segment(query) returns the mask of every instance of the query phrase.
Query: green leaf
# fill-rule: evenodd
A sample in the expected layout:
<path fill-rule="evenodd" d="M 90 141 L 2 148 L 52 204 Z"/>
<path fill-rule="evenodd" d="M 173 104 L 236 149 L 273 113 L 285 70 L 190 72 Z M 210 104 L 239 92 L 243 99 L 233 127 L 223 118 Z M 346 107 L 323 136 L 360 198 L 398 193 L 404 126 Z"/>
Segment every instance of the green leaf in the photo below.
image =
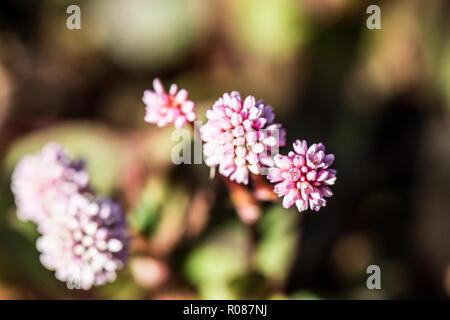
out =
<path fill-rule="evenodd" d="M 286 210 L 279 205 L 275 205 L 262 215 L 258 223 L 258 227 L 261 234 L 261 238 L 256 255 L 256 264 L 259 271 L 267 277 L 275 281 L 280 282 L 284 281 L 287 275 L 296 253 L 299 236 L 297 226 L 299 217 L 298 213 L 293 210 Z"/>
<path fill-rule="evenodd" d="M 130 224 L 140 232 L 143 232 L 150 236 L 154 232 L 160 217 L 160 209 L 166 193 L 166 187 L 164 181 L 155 177 L 151 177 L 148 181 L 142 192 L 135 208 L 131 212 L 129 216 Z"/>
<path fill-rule="evenodd" d="M 293 0 L 268 0 L 264 1 L 254 0 L 243 0 L 231 2 L 233 18 L 236 20 L 239 27 L 234 35 L 242 49 L 250 52 L 267 60 L 282 60 L 290 56 L 310 38 L 310 27 L 299 3 Z"/>
<path fill-rule="evenodd" d="M 204 290 L 209 290 L 213 287 L 223 289 L 233 279 L 246 271 L 245 246 L 245 231 L 242 225 L 237 222 L 225 226 L 217 230 L 202 244 L 193 249 L 187 258 L 184 268 L 188 280 L 194 284 L 200 287 L 200 293 Z M 231 292 L 227 286 L 226 292 Z"/>

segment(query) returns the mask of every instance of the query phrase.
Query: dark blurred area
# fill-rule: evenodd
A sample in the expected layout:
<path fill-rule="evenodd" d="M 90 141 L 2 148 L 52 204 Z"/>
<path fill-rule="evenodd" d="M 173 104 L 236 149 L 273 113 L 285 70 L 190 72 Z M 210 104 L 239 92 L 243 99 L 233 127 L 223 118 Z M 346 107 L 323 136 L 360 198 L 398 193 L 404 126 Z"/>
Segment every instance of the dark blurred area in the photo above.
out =
<path fill-rule="evenodd" d="M 261 298 L 266 299 L 387 299 L 408 298 L 446 299 L 450 298 L 450 2 L 417 0 L 373 1 L 328 0 L 151 0 L 43 1 L 7 0 L 0 1 L 0 248 L 0 298 L 209 299 Z M 167 87 L 172 82 L 189 91 L 189 96 L 196 104 L 197 117 L 204 121 L 206 111 L 221 94 L 234 90 L 263 99 L 274 107 L 277 122 L 282 122 L 287 131 L 287 152 L 295 139 L 324 143 L 336 157 L 337 180 L 333 197 L 319 213 L 283 209 L 280 203 L 264 203 L 264 212 L 258 224 L 260 236 L 255 257 L 256 270 L 246 270 L 245 247 L 246 230 L 238 218 L 220 179 L 208 180 L 209 169 L 204 165 L 175 165 L 171 162 L 172 128 L 159 129 L 144 122 L 143 90 L 151 87 L 153 77 L 160 77 Z M 11 172 L 22 155 L 37 151 L 48 141 L 58 141 L 74 155 L 86 158 L 93 185 L 100 193 L 117 198 L 126 210 L 134 238 L 130 263 L 114 283 L 88 292 L 70 291 L 41 265 L 34 243 L 37 236 L 34 224 L 20 222 L 15 215 L 14 200 L 9 189 Z M 368 30 L 366 8 L 372 3 L 381 6 L 381 30 Z M 70 30 L 66 27 L 67 7 L 76 3 L 81 9 L 81 30 Z M 374 264 L 381 268 L 381 290 L 366 289 L 367 267 Z"/>

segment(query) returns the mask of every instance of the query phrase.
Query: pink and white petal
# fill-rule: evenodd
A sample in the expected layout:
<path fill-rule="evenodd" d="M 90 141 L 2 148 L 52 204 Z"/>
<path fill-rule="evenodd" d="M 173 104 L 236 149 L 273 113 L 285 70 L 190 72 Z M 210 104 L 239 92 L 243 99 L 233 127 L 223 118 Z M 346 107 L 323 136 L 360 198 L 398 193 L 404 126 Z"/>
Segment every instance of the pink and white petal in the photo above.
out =
<path fill-rule="evenodd" d="M 184 102 L 181 107 L 181 111 L 186 114 L 187 114 L 193 111 L 194 109 L 194 105 L 193 101 L 189 100 L 185 102 Z"/>
<path fill-rule="evenodd" d="M 186 117 L 184 116 L 178 116 L 175 121 L 174 124 L 175 128 L 180 129 L 178 128 L 182 128 L 185 125 L 187 121 L 186 122 Z"/>
<path fill-rule="evenodd" d="M 251 148 L 252 152 L 258 154 L 264 151 L 264 147 L 263 144 L 259 143 L 254 144 Z"/>
<path fill-rule="evenodd" d="M 248 177 L 249 173 L 247 169 L 248 168 L 244 166 L 236 169 L 236 170 L 230 177 L 231 180 L 235 180 L 237 183 L 244 184 L 248 184 Z"/>
<path fill-rule="evenodd" d="M 227 118 L 231 119 L 232 115 L 235 113 L 233 109 L 229 107 L 225 107 L 224 111 Z"/>
<path fill-rule="evenodd" d="M 246 161 L 244 157 L 236 157 L 234 160 L 235 165 L 238 167 L 245 167 Z"/>
<path fill-rule="evenodd" d="M 294 165 L 299 168 L 305 165 L 305 157 L 301 155 L 296 154 L 295 156 L 294 154 L 293 161 Z"/>
<path fill-rule="evenodd" d="M 219 167 L 219 173 L 225 176 L 225 177 L 229 177 L 232 172 L 234 172 L 236 170 L 236 166 L 234 164 L 230 165 L 224 165 L 221 163 Z"/>
<path fill-rule="evenodd" d="M 257 164 L 252 164 L 247 166 L 249 171 L 253 173 L 253 174 L 257 174 L 257 175 L 261 173 L 261 167 Z"/>
<path fill-rule="evenodd" d="M 164 88 L 160 80 L 161 79 L 155 78 L 153 81 L 153 87 L 155 92 L 158 93 L 164 93 Z"/>
<path fill-rule="evenodd" d="M 249 112 L 248 119 L 252 120 L 256 120 L 261 116 L 262 112 L 263 111 L 259 108 L 257 107 L 253 107 L 249 109 Z"/>
<path fill-rule="evenodd" d="M 324 167 L 327 168 L 333 163 L 335 158 L 334 154 L 327 154 L 324 159 L 324 162 L 326 166 Z"/>
<path fill-rule="evenodd" d="M 336 177 L 332 177 L 330 178 L 326 178 L 328 179 L 324 181 L 326 185 L 334 185 L 337 178 Z"/>
<path fill-rule="evenodd" d="M 300 155 L 306 155 L 307 149 L 307 144 L 306 140 L 301 140 L 303 141 L 297 140 L 296 140 L 293 145 L 293 147 L 296 153 Z"/>
<path fill-rule="evenodd" d="M 288 180 L 284 180 L 284 181 L 279 183 L 274 186 L 274 192 L 280 197 L 286 195 L 293 186 L 292 185 Z"/>
<path fill-rule="evenodd" d="M 255 106 L 255 98 L 252 96 L 247 96 L 244 102 L 244 106 L 243 106 L 245 110 L 249 110 Z"/>
<path fill-rule="evenodd" d="M 325 186 L 321 187 L 320 190 L 321 194 L 325 197 L 329 197 L 333 196 L 333 193 L 329 187 Z"/>
<path fill-rule="evenodd" d="M 274 147 L 278 145 L 278 143 L 277 139 L 273 136 L 270 136 L 266 138 L 263 141 L 263 143 L 269 147 Z"/>
<path fill-rule="evenodd" d="M 321 169 L 323 170 L 319 170 L 317 174 L 316 179 L 318 181 L 324 181 L 328 176 L 328 172 L 329 171 Z"/>
<path fill-rule="evenodd" d="M 242 105 L 240 99 L 236 97 L 234 97 L 231 101 L 230 107 L 236 112 L 238 112 L 242 109 Z"/>
<path fill-rule="evenodd" d="M 282 176 L 283 171 L 279 168 L 273 167 L 269 168 L 268 169 L 268 173 L 267 178 L 271 183 L 278 182 L 284 180 Z"/>
<path fill-rule="evenodd" d="M 151 111 L 147 111 L 146 115 L 145 116 L 144 121 L 151 123 L 156 123 L 159 119 L 159 114 L 157 112 Z"/>
<path fill-rule="evenodd" d="M 241 146 L 235 149 L 235 153 L 237 157 L 239 157 L 244 158 L 246 155 L 247 151 L 245 147 Z"/>
<path fill-rule="evenodd" d="M 301 188 L 300 186 L 301 194 L 303 199 L 306 200 L 309 198 L 309 194 L 313 191 L 313 188 L 311 184 L 307 182 L 301 182 Z"/>
<path fill-rule="evenodd" d="M 247 119 L 243 121 L 243 125 L 246 131 L 251 131 L 253 128 L 253 122 L 251 120 Z"/>
<path fill-rule="evenodd" d="M 224 130 L 228 130 L 232 128 L 232 125 L 229 119 L 227 118 L 220 118 L 219 121 L 220 127 Z"/>
<path fill-rule="evenodd" d="M 265 166 L 270 167 L 274 167 L 275 165 L 275 163 L 272 156 L 268 155 L 263 152 L 259 154 L 259 159 L 260 163 L 264 165 Z"/>
<path fill-rule="evenodd" d="M 316 152 L 317 150 L 318 145 L 315 143 L 311 145 L 308 149 L 306 153 L 307 154 L 312 154 Z"/>
<path fill-rule="evenodd" d="M 231 121 L 232 125 L 236 127 L 240 125 L 243 121 L 243 120 L 242 116 L 238 113 L 233 113 L 231 117 Z"/>
<path fill-rule="evenodd" d="M 235 137 L 239 137 L 244 136 L 245 131 L 243 126 L 239 126 L 241 125 L 238 126 L 233 129 L 233 134 Z"/>
<path fill-rule="evenodd" d="M 250 151 L 249 153 L 248 151 L 248 154 L 246 158 L 249 163 L 252 164 L 257 164 L 259 161 L 259 156 L 256 154 Z"/>
<path fill-rule="evenodd" d="M 239 92 L 237 91 L 232 91 L 230 95 L 232 96 L 230 97 L 237 98 L 235 99 L 241 100 L 241 97 Z"/>
<path fill-rule="evenodd" d="M 288 208 L 292 206 L 300 197 L 300 194 L 297 188 L 291 188 L 288 193 L 284 196 L 283 201 L 283 206 L 284 208 Z"/>
<path fill-rule="evenodd" d="M 220 118 L 220 117 L 217 113 L 212 110 L 207 110 L 206 112 L 206 116 L 208 120 L 216 120 Z"/>
<path fill-rule="evenodd" d="M 173 84 L 170 86 L 169 93 L 172 97 L 173 96 L 177 93 L 177 89 L 178 89 L 176 84 Z"/>
<path fill-rule="evenodd" d="M 229 93 L 224 93 L 223 96 L 223 105 L 228 106 L 232 105 L 231 104 L 232 97 L 231 97 Z"/>
<path fill-rule="evenodd" d="M 314 188 L 312 192 L 310 193 L 310 197 L 313 199 L 319 199 L 323 196 L 322 195 L 319 189 L 315 188 Z"/>
<path fill-rule="evenodd" d="M 191 113 L 188 113 L 185 115 L 187 120 L 190 122 L 193 122 L 195 120 L 196 116 L 197 115 L 193 112 L 189 112 Z"/>
<path fill-rule="evenodd" d="M 315 181 L 317 174 L 318 173 L 314 170 L 309 171 L 306 175 L 306 179 L 310 181 Z"/>
<path fill-rule="evenodd" d="M 251 146 L 257 142 L 257 135 L 256 131 L 250 131 L 245 135 L 247 143 L 247 144 Z"/>
<path fill-rule="evenodd" d="M 153 92 L 150 90 L 145 90 L 143 95 L 142 100 L 146 105 L 152 105 L 154 101 L 154 92 Z"/>
<path fill-rule="evenodd" d="M 298 210 L 300 212 L 306 211 L 308 208 L 308 201 L 306 201 L 302 199 L 298 199 L 295 203 Z"/>
<path fill-rule="evenodd" d="M 188 94 L 187 90 L 183 89 L 181 89 L 177 94 L 175 97 L 175 101 L 178 103 L 182 104 L 183 103 L 187 100 Z"/>
<path fill-rule="evenodd" d="M 282 154 L 278 154 L 274 156 L 274 161 L 277 167 L 284 170 L 291 169 L 289 168 L 293 167 L 293 163 L 291 159 L 289 157 L 281 155 Z"/>
<path fill-rule="evenodd" d="M 267 121 L 265 118 L 259 118 L 255 120 L 253 124 L 253 128 L 257 129 L 261 129 L 266 125 Z"/>

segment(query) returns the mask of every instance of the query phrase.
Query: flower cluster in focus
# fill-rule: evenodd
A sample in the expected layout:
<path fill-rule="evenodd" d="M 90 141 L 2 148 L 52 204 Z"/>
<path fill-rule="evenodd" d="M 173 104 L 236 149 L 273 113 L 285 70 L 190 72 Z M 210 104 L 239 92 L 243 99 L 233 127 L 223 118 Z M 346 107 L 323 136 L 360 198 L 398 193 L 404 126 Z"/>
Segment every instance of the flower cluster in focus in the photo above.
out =
<path fill-rule="evenodd" d="M 285 130 L 278 124 L 273 123 L 275 117 L 272 108 L 261 100 L 257 102 L 253 96 L 249 96 L 243 101 L 239 93 L 235 91 L 230 94 L 226 93 L 216 101 L 211 110 L 207 111 L 208 122 L 201 128 L 202 139 L 205 143 L 203 147 L 206 164 L 211 167 L 218 167 L 221 174 L 238 183 L 248 184 L 250 171 L 255 174 L 262 174 L 263 170 L 274 165 L 272 155 L 278 153 L 278 147 L 285 145 Z"/>
<path fill-rule="evenodd" d="M 18 217 L 23 220 L 29 220 L 35 222 L 41 235 L 37 241 L 37 247 L 41 254 L 40 258 L 43 265 L 47 268 L 55 271 L 56 278 L 71 284 L 74 288 L 89 289 L 93 286 L 98 286 L 115 279 L 117 270 L 121 269 L 126 259 L 127 248 L 126 222 L 120 206 L 116 203 L 106 199 L 97 199 L 89 190 L 89 178 L 80 161 L 70 161 L 62 148 L 58 144 L 50 143 L 37 154 L 24 157 L 18 164 L 12 176 L 12 189 L 16 200 Z"/>
<path fill-rule="evenodd" d="M 306 141 L 297 140 L 293 145 L 294 151 L 289 152 L 287 156 L 278 154 L 275 158 L 275 166 L 269 169 L 269 173 L 267 177 L 272 183 L 276 183 L 274 191 L 279 197 L 283 197 L 283 207 L 288 208 L 295 204 L 300 212 L 310 209 L 316 211 L 325 206 L 327 197 L 331 197 L 333 194 L 329 187 L 335 183 L 336 179 L 336 170 L 329 168 L 334 160 L 334 154 L 325 154 L 325 148 L 322 143 L 314 144 L 308 148 Z"/>
<path fill-rule="evenodd" d="M 326 205 L 326 198 L 333 196 L 329 186 L 334 184 L 336 179 L 336 170 L 329 168 L 334 160 L 334 154 L 325 154 L 325 148 L 322 143 L 314 144 L 308 148 L 306 141 L 297 140 L 294 144 L 294 150 L 286 156 L 279 154 L 279 148 L 285 145 L 286 133 L 281 124 L 273 123 L 275 118 L 272 107 L 268 106 L 263 100 L 256 101 L 253 96 L 247 96 L 244 101 L 236 90 L 225 94 L 215 102 L 210 110 L 206 112 L 207 122 L 201 128 L 201 138 L 203 142 L 203 153 L 206 165 L 214 169 L 218 167 L 219 173 L 235 183 L 248 185 L 250 174 L 259 175 L 266 175 L 269 181 L 276 184 L 273 191 L 279 197 L 283 197 L 283 207 L 288 208 L 295 204 L 300 212 L 310 209 L 316 211 Z M 143 102 L 147 105 L 146 121 L 157 125 L 161 127 L 173 122 L 176 128 L 181 128 L 186 122 L 195 120 L 194 103 L 187 99 L 187 91 L 183 89 L 177 93 L 177 87 L 174 83 L 167 94 L 158 78 L 153 81 L 154 91 L 148 90 L 144 92 Z"/>

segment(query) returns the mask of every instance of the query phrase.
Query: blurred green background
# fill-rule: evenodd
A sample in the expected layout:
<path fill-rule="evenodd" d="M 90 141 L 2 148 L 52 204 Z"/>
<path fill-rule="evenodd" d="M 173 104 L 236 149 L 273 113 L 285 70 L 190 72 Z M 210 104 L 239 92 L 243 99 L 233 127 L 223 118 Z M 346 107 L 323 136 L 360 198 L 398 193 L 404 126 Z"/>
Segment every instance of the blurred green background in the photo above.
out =
<path fill-rule="evenodd" d="M 402 0 L 382 1 L 332 0 L 155 0 L 42 1 L 1 0 L 0 8 L 0 298 L 197 299 L 249 298 L 278 299 L 327 299 L 450 298 L 450 36 L 449 1 Z M 249 269 L 246 245 L 248 231 L 240 221 L 220 179 L 208 180 L 209 169 L 203 165 L 173 165 L 170 160 L 172 127 L 159 129 L 144 122 L 143 92 L 157 75 L 168 86 L 172 81 L 189 91 L 200 119 L 222 93 L 235 90 L 261 98 L 274 107 L 276 118 L 287 129 L 288 147 L 297 138 L 324 143 L 335 156 L 338 179 L 332 200 L 318 213 L 282 209 L 280 203 L 263 203 L 263 213 L 257 225 L 259 237 Z M 86 158 L 95 190 L 120 201 L 126 211 L 133 237 L 130 262 L 114 283 L 86 292 L 69 290 L 41 265 L 35 248 L 36 230 L 34 224 L 18 222 L 9 186 L 11 173 L 21 155 L 39 150 L 48 141 L 61 142 L 73 155 Z M 381 9 L 382 30 L 366 29 L 366 7 L 377 3 Z M 372 264 L 380 265 L 382 290 L 366 289 L 366 267 Z M 81 9 L 81 30 L 66 29 L 66 7 L 77 3 Z"/>

